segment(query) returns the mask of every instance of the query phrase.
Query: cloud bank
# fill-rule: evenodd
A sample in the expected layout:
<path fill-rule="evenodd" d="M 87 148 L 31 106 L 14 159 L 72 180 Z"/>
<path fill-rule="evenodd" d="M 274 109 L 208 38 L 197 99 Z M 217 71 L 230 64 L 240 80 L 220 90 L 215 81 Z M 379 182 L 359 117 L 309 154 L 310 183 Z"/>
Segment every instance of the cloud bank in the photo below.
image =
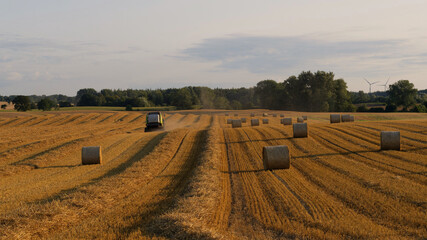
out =
<path fill-rule="evenodd" d="M 243 69 L 253 73 L 281 73 L 298 69 L 307 70 L 330 70 L 362 75 L 366 73 L 383 72 L 393 72 L 398 65 L 400 69 L 417 65 L 424 65 L 427 61 L 427 52 L 410 54 L 411 50 L 408 41 L 402 40 L 349 41 L 340 41 L 311 39 L 306 37 L 280 37 L 246 36 L 228 36 L 230 37 L 205 39 L 200 43 L 181 51 L 181 57 L 187 60 L 216 62 L 219 70 L 226 70 Z"/>

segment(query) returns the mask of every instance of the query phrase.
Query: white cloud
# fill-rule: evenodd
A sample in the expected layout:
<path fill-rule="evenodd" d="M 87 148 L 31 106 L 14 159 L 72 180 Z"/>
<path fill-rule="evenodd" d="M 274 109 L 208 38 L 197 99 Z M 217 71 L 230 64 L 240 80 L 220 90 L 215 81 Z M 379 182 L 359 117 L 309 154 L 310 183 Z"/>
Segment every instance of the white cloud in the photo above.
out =
<path fill-rule="evenodd" d="M 6 73 L 6 77 L 5 77 L 7 81 L 15 82 L 20 81 L 23 79 L 23 75 L 21 73 L 17 72 L 8 72 L 10 73 Z"/>

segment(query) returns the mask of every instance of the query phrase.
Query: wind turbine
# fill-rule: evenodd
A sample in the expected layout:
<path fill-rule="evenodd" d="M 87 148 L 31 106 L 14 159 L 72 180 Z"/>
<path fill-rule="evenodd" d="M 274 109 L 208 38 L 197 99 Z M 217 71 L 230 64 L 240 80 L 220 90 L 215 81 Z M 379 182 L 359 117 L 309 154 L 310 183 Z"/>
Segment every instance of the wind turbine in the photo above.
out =
<path fill-rule="evenodd" d="M 373 83 L 369 82 L 365 77 L 364 79 L 369 85 L 369 94 L 371 94 L 371 85 L 372 85 L 379 82 L 380 81 L 372 82 Z"/>
<path fill-rule="evenodd" d="M 377 85 L 380 86 L 384 86 L 384 90 L 387 91 L 387 83 L 389 82 L 390 78 L 390 76 L 384 85 Z"/>

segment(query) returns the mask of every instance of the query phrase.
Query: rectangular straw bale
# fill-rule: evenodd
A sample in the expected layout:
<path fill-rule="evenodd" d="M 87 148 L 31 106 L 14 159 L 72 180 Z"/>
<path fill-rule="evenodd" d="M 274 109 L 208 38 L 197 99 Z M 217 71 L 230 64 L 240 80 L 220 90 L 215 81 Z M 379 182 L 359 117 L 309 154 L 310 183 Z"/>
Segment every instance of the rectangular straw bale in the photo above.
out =
<path fill-rule="evenodd" d="M 301 117 L 304 119 L 302 120 L 307 120 L 307 116 L 305 115 Z"/>
<path fill-rule="evenodd" d="M 269 119 L 264 119 L 262 120 L 263 124 L 268 124 L 269 123 Z"/>
<path fill-rule="evenodd" d="M 303 117 L 297 117 L 297 122 L 299 123 L 303 123 L 304 121 Z"/>
<path fill-rule="evenodd" d="M 242 118 L 240 119 L 242 123 L 246 123 L 247 118 L 246 120 L 246 118 Z"/>
<path fill-rule="evenodd" d="M 284 118 L 282 117 L 286 116 L 284 114 L 280 114 L 280 117 Z"/>
<path fill-rule="evenodd" d="M 263 117 L 267 117 L 269 115 L 267 113 L 263 113 Z"/>
<path fill-rule="evenodd" d="M 233 115 L 236 117 L 239 115 L 237 113 Z"/>
<path fill-rule="evenodd" d="M 227 124 L 232 124 L 232 119 L 227 119 Z"/>
<path fill-rule="evenodd" d="M 255 114 L 253 113 L 250 114 L 251 117 L 255 117 Z"/>
<path fill-rule="evenodd" d="M 354 122 L 355 118 L 354 115 L 351 115 L 350 118 L 350 122 Z"/>
<path fill-rule="evenodd" d="M 273 117 L 277 117 L 277 114 L 273 114 Z"/>

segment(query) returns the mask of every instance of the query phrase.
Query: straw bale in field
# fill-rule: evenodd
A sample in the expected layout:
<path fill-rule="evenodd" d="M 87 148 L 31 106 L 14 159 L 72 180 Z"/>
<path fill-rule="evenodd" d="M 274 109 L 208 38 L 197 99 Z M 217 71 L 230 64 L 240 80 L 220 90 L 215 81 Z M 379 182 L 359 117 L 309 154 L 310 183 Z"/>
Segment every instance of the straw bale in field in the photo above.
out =
<path fill-rule="evenodd" d="M 259 119 L 251 119 L 251 126 L 259 126 Z"/>
<path fill-rule="evenodd" d="M 225 113 L 225 116 L 229 116 L 229 114 L 227 113 Z"/>
<path fill-rule="evenodd" d="M 87 147 L 83 147 L 82 150 L 82 163 L 83 165 L 94 164 L 100 164 L 102 163 L 102 159 L 101 146 L 91 146 Z"/>
<path fill-rule="evenodd" d="M 350 122 L 350 115 L 348 114 L 342 114 L 341 117 L 341 121 L 344 122 Z"/>
<path fill-rule="evenodd" d="M 297 122 L 299 123 L 303 123 L 304 121 L 303 117 L 297 117 Z"/>
<path fill-rule="evenodd" d="M 280 117 L 284 118 L 282 117 L 286 116 L 284 114 L 280 114 Z"/>
<path fill-rule="evenodd" d="M 269 115 L 267 113 L 263 113 L 263 117 L 267 117 Z"/>
<path fill-rule="evenodd" d="M 293 137 L 296 138 L 303 138 L 308 137 L 308 132 L 307 123 L 297 123 L 293 124 Z"/>
<path fill-rule="evenodd" d="M 351 115 L 350 118 L 350 122 L 354 122 L 355 118 L 354 115 Z"/>
<path fill-rule="evenodd" d="M 273 114 L 273 117 L 277 117 L 277 114 Z"/>
<path fill-rule="evenodd" d="M 262 119 L 263 124 L 268 124 L 269 123 L 269 119 Z"/>
<path fill-rule="evenodd" d="M 330 114 L 330 123 L 340 123 L 341 119 L 341 118 L 340 114 Z"/>
<path fill-rule="evenodd" d="M 232 128 L 237 128 L 242 127 L 242 123 L 241 120 L 232 120 Z"/>
<path fill-rule="evenodd" d="M 292 125 L 292 118 L 283 118 L 283 123 L 281 124 L 288 125 Z"/>
<path fill-rule="evenodd" d="M 400 150 L 400 132 L 398 131 L 381 131 L 380 137 L 381 139 L 381 150 Z"/>
<path fill-rule="evenodd" d="M 307 116 L 305 115 L 301 117 L 304 119 L 302 120 L 307 120 Z"/>
<path fill-rule="evenodd" d="M 263 161 L 264 169 L 289 169 L 290 167 L 290 159 L 289 150 L 287 146 L 285 145 L 279 145 L 277 146 L 267 146 L 263 147 Z"/>
<path fill-rule="evenodd" d="M 237 115 L 239 114 L 234 114 L 235 117 L 239 116 Z"/>
<path fill-rule="evenodd" d="M 232 119 L 227 119 L 227 124 L 232 124 Z"/>
<path fill-rule="evenodd" d="M 246 118 L 242 118 L 240 119 L 242 123 L 246 123 L 247 119 Z"/>
<path fill-rule="evenodd" d="M 255 114 L 253 113 L 250 114 L 251 117 L 255 117 Z"/>

